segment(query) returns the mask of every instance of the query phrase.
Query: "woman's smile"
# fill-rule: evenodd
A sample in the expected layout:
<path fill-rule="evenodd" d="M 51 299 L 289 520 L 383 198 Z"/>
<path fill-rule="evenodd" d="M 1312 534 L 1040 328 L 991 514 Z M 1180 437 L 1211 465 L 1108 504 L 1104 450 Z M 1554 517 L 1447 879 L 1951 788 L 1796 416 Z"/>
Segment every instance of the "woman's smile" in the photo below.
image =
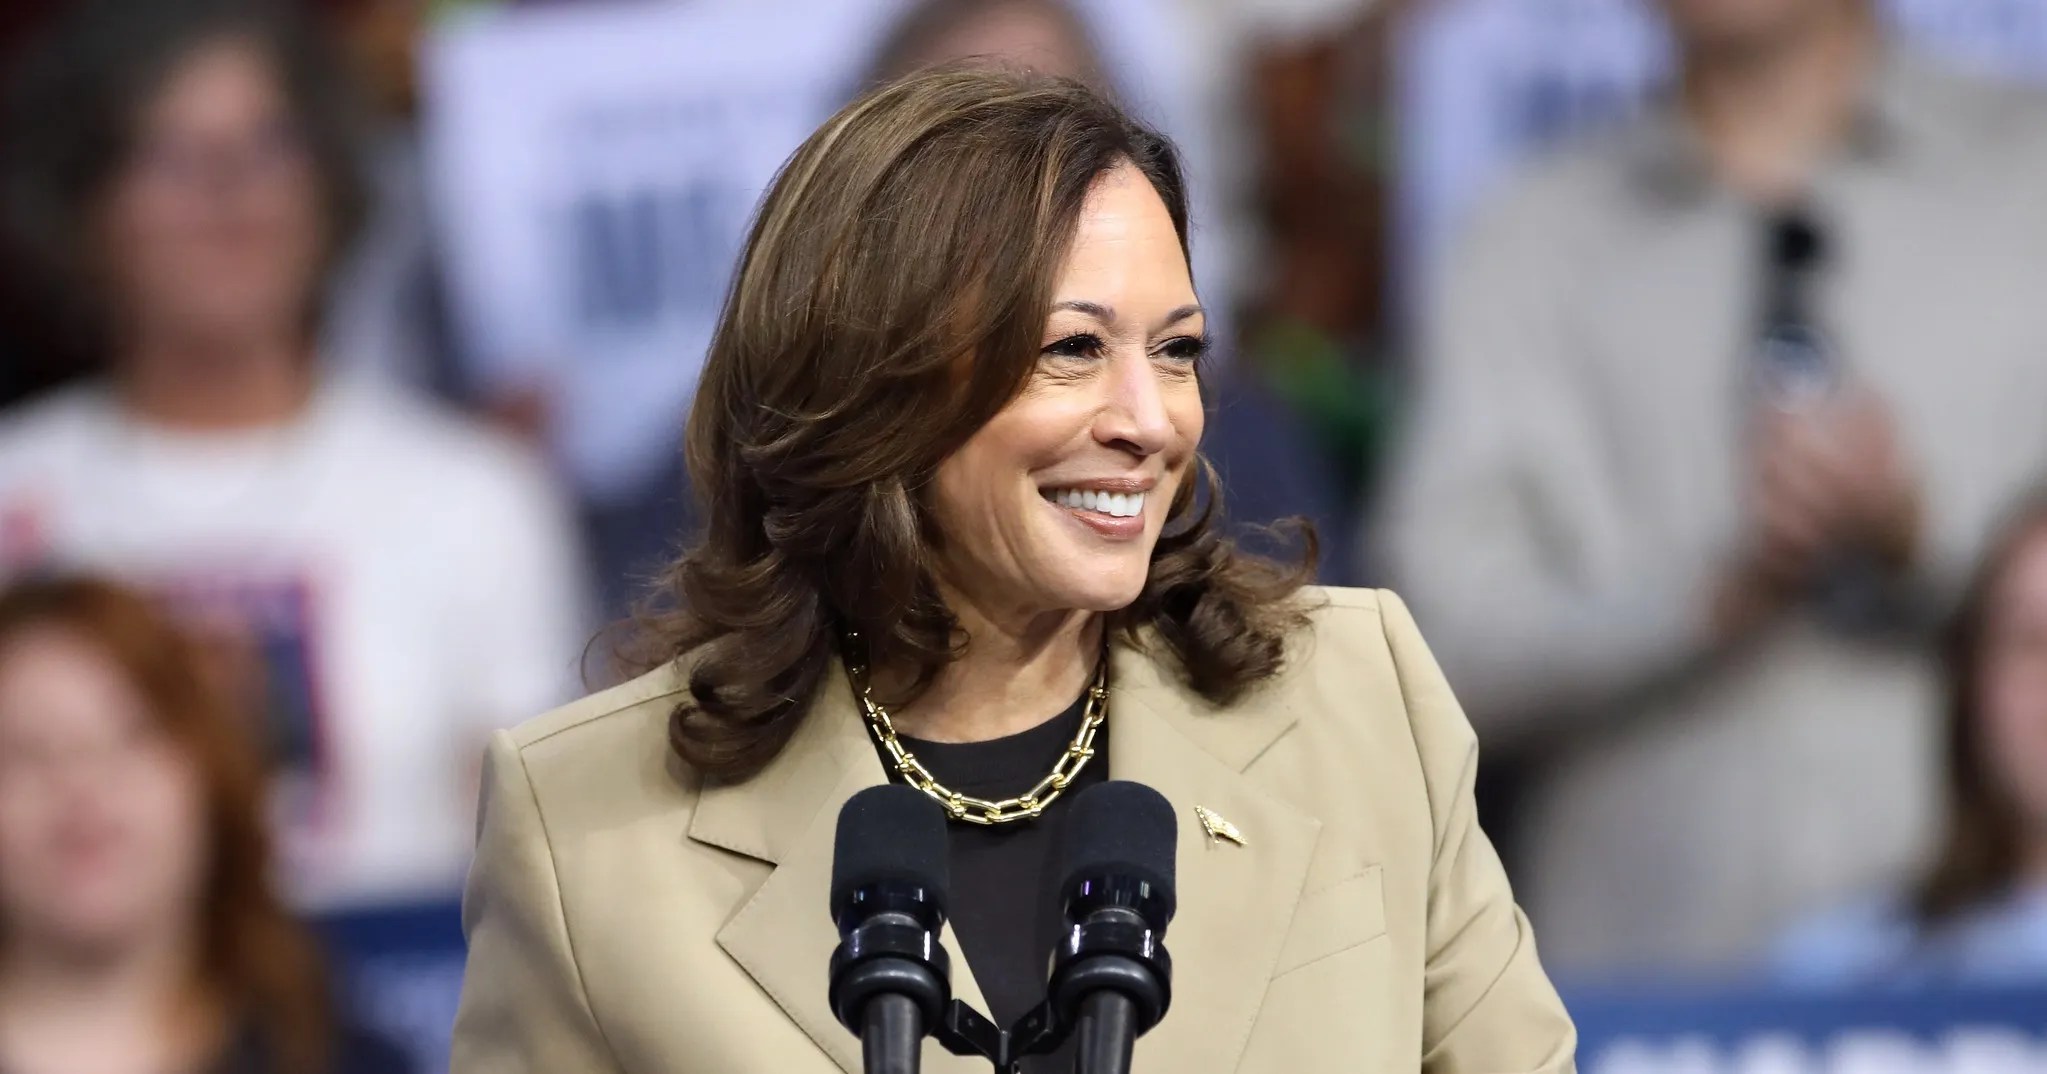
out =
<path fill-rule="evenodd" d="M 1123 541 L 1141 538 L 1146 532 L 1145 508 L 1149 491 L 1158 483 L 1153 478 L 1118 478 L 1105 480 L 1068 482 L 1040 488 L 1040 495 L 1051 508 L 1104 539 Z"/>

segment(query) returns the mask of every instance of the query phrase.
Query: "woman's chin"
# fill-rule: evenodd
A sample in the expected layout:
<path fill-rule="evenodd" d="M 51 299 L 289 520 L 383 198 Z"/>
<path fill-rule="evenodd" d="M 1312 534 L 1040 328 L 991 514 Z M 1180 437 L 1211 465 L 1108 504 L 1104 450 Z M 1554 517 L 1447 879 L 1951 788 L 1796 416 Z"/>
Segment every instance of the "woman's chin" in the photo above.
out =
<path fill-rule="evenodd" d="M 142 907 L 120 904 L 111 899 L 63 907 L 38 922 L 38 929 L 48 941 L 79 955 L 119 952 L 139 942 L 147 935 L 150 916 Z"/>
<path fill-rule="evenodd" d="M 1061 595 L 1060 606 L 1083 611 L 1106 613 L 1119 611 L 1133 604 L 1143 592 L 1146 573 L 1117 570 L 1109 573 L 1099 573 L 1084 577 L 1076 575 L 1063 579 L 1057 588 Z"/>

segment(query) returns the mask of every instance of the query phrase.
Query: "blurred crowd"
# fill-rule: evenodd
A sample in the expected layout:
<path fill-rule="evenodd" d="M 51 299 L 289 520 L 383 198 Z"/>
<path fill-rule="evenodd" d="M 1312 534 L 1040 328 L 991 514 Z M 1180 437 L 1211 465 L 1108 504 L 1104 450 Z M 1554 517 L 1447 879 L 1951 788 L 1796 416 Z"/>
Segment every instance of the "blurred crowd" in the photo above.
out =
<path fill-rule="evenodd" d="M 2047 497 L 2047 102 L 2024 79 L 2047 71 L 2047 19 L 2015 19 L 2027 4 L 1815 0 L 560 0 L 532 5 L 401 0 L 54 0 L 6 7 L 0 175 L 0 1071 L 167 1070 L 399 1069 L 338 1007 L 301 916 L 451 898 L 473 833 L 476 760 L 487 735 L 619 675 L 605 635 L 692 525 L 678 442 L 696 370 L 754 199 L 801 137 L 860 88 L 925 66 L 975 57 L 1084 79 L 1125 100 L 1184 144 L 1195 186 L 1195 273 L 1223 344 L 1205 373 L 1211 455 L 1247 542 L 1286 539 L 1250 524 L 1301 515 L 1316 525 L 1326 583 L 1388 585 L 1406 596 L 1478 729 L 1486 760 L 1481 806 L 1560 979 L 1751 974 L 1802 987 L 2047 978 Z M 1962 8 L 1979 11 L 1980 48 L 1944 47 Z"/>

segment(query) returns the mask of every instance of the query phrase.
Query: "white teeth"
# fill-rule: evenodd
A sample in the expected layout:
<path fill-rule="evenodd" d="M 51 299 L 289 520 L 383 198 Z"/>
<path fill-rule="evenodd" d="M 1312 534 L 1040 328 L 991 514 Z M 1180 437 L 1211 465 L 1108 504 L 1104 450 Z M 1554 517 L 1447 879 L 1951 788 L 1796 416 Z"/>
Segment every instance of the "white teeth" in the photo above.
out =
<path fill-rule="evenodd" d="M 1069 508 L 1094 511 L 1117 517 L 1134 517 L 1143 513 L 1144 493 L 1122 494 L 1079 489 L 1063 489 L 1059 490 L 1047 490 L 1044 494 L 1048 500 Z"/>

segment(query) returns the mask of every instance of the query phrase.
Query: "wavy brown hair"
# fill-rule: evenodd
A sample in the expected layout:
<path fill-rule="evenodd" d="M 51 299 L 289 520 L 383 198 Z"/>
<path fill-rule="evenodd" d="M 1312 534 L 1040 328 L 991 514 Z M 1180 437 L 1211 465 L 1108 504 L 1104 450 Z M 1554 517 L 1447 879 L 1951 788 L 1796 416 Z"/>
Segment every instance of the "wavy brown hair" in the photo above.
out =
<path fill-rule="evenodd" d="M 912 672 L 898 704 L 908 703 L 969 643 L 933 579 L 937 534 L 926 496 L 937 466 L 1022 391 L 1033 369 L 1053 289 L 1084 201 L 1096 178 L 1127 161 L 1161 196 L 1186 251 L 1188 201 L 1172 144 L 1078 83 L 1007 71 L 953 67 L 921 73 L 860 96 L 813 134 L 785 165 L 761 204 L 713 341 L 688 425 L 687 458 L 706 530 L 667 572 L 658 610 L 642 616 L 654 662 L 687 659 L 688 692 L 671 717 L 671 744 L 684 761 L 714 778 L 744 779 L 775 757 L 799 725 L 847 629 L 859 631 L 874 662 Z M 1176 496 L 1141 596 L 1107 624 L 1137 642 L 1148 629 L 1199 695 L 1222 704 L 1280 668 L 1286 634 L 1305 621 L 1295 598 L 1314 558 L 1311 532 L 1302 564 L 1286 566 L 1238 552 L 1213 514 L 1221 493 L 1205 460 Z"/>
<path fill-rule="evenodd" d="M 1936 926 L 2009 890 L 2020 878 L 2025 823 L 2018 806 L 1990 771 L 1982 724 L 1984 664 L 1995 605 L 2015 562 L 2033 542 L 2047 536 L 2047 490 L 2021 503 L 2011 514 L 1976 570 L 1942 637 L 1941 656 L 1946 688 L 1944 775 L 1947 809 L 1944 833 L 1930 868 L 1912 892 L 1912 910 L 1922 926 Z"/>
<path fill-rule="evenodd" d="M 201 902 L 199 988 L 204 996 L 218 996 L 230 1004 L 231 1030 L 252 1025 L 283 1071 L 318 1074 L 326 1069 L 334 1030 L 324 961 L 311 935 L 289 914 L 269 883 L 271 857 L 265 817 L 265 780 L 249 721 L 232 712 L 208 680 L 194 647 L 144 598 L 112 584 L 87 578 L 59 577 L 20 582 L 0 594 L 0 645 L 32 630 L 56 628 L 95 646 L 132 681 L 165 733 L 197 768 L 203 788 L 210 860 Z"/>

